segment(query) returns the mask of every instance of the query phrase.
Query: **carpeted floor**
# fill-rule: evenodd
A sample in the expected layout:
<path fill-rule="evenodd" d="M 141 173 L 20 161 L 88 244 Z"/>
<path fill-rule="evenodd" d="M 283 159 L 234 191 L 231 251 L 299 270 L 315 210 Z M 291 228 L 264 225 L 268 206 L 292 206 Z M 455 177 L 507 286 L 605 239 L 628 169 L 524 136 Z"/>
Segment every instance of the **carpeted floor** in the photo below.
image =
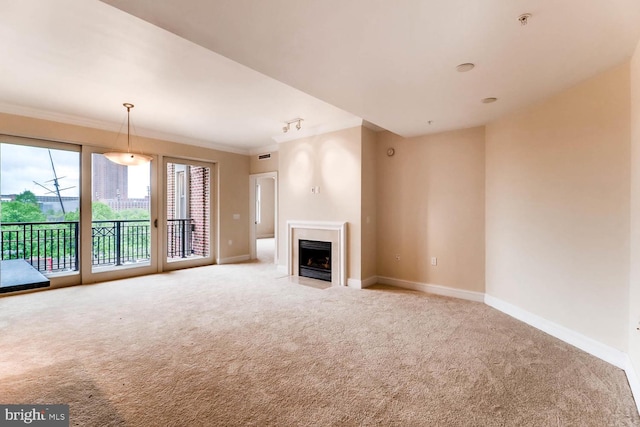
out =
<path fill-rule="evenodd" d="M 263 263 L 272 264 L 274 263 L 275 243 L 275 238 L 261 238 L 256 240 L 256 254 L 259 261 Z"/>
<path fill-rule="evenodd" d="M 333 287 L 323 290 L 295 284 L 278 274 L 273 264 L 246 263 L 192 269 L 141 278 L 0 298 L 0 403 L 69 403 L 72 426 L 353 426 L 632 426 L 640 423 L 624 372 L 482 304 L 378 286 L 365 290 Z"/>

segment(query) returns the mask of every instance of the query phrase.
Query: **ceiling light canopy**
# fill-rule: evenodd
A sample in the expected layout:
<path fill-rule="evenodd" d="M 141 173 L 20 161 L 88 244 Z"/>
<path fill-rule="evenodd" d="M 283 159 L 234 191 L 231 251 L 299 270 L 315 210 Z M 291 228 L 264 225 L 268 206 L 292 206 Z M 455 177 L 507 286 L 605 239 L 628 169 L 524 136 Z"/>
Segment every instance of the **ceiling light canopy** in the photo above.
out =
<path fill-rule="evenodd" d="M 127 152 L 108 152 L 103 154 L 107 159 L 115 163 L 126 166 L 135 166 L 149 163 L 152 159 L 152 157 L 147 155 L 132 153 L 131 150 L 130 127 L 130 110 L 135 106 L 130 103 L 124 103 L 123 105 L 127 110 Z"/>

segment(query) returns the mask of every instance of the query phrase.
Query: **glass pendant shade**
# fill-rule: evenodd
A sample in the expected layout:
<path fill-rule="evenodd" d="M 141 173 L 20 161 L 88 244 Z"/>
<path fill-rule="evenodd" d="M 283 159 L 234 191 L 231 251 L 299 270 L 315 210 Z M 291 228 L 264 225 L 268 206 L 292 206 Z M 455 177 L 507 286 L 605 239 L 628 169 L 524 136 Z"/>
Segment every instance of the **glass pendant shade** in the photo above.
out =
<path fill-rule="evenodd" d="M 128 152 L 109 152 L 103 154 L 107 159 L 113 162 L 121 165 L 130 166 L 135 166 L 144 164 L 149 163 L 152 159 L 152 157 L 147 155 L 141 154 L 136 154 Z"/>
<path fill-rule="evenodd" d="M 108 152 L 103 154 L 107 159 L 115 163 L 126 166 L 135 166 L 148 163 L 152 160 L 152 156 L 141 154 L 131 153 L 130 126 L 130 109 L 134 107 L 134 105 L 129 103 L 124 103 L 123 105 L 127 110 L 127 140 L 128 148 L 127 152 Z"/>

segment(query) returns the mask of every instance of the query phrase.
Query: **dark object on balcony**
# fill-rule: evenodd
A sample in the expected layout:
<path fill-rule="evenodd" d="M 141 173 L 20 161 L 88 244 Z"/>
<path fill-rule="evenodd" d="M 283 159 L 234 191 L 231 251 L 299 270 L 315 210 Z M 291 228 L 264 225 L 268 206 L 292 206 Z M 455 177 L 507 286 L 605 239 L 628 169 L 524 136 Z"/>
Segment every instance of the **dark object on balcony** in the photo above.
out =
<path fill-rule="evenodd" d="M 304 240 L 299 240 L 299 276 L 317 279 L 325 281 L 331 282 L 331 242 Z"/>
<path fill-rule="evenodd" d="M 50 281 L 24 259 L 13 259 L 11 260 L 2 260 L 0 263 L 0 293 L 4 293 L 39 288 L 50 286 Z"/>

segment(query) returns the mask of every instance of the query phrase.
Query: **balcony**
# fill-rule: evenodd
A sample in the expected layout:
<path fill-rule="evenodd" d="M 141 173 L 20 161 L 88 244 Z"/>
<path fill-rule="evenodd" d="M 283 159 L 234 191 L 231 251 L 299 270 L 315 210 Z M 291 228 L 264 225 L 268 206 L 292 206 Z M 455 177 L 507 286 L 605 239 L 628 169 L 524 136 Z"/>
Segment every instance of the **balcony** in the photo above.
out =
<path fill-rule="evenodd" d="M 0 256 L 1 260 L 24 259 L 43 274 L 75 271 L 79 270 L 79 221 L 66 221 L 61 222 L 5 223 L 0 224 Z M 135 264 L 149 261 L 151 256 L 150 220 L 102 220 L 92 222 L 92 266 L 97 267 L 112 267 Z M 192 219 L 170 219 L 167 225 L 168 235 L 167 254 L 168 259 L 186 258 L 194 255 L 193 245 L 194 227 Z"/>

